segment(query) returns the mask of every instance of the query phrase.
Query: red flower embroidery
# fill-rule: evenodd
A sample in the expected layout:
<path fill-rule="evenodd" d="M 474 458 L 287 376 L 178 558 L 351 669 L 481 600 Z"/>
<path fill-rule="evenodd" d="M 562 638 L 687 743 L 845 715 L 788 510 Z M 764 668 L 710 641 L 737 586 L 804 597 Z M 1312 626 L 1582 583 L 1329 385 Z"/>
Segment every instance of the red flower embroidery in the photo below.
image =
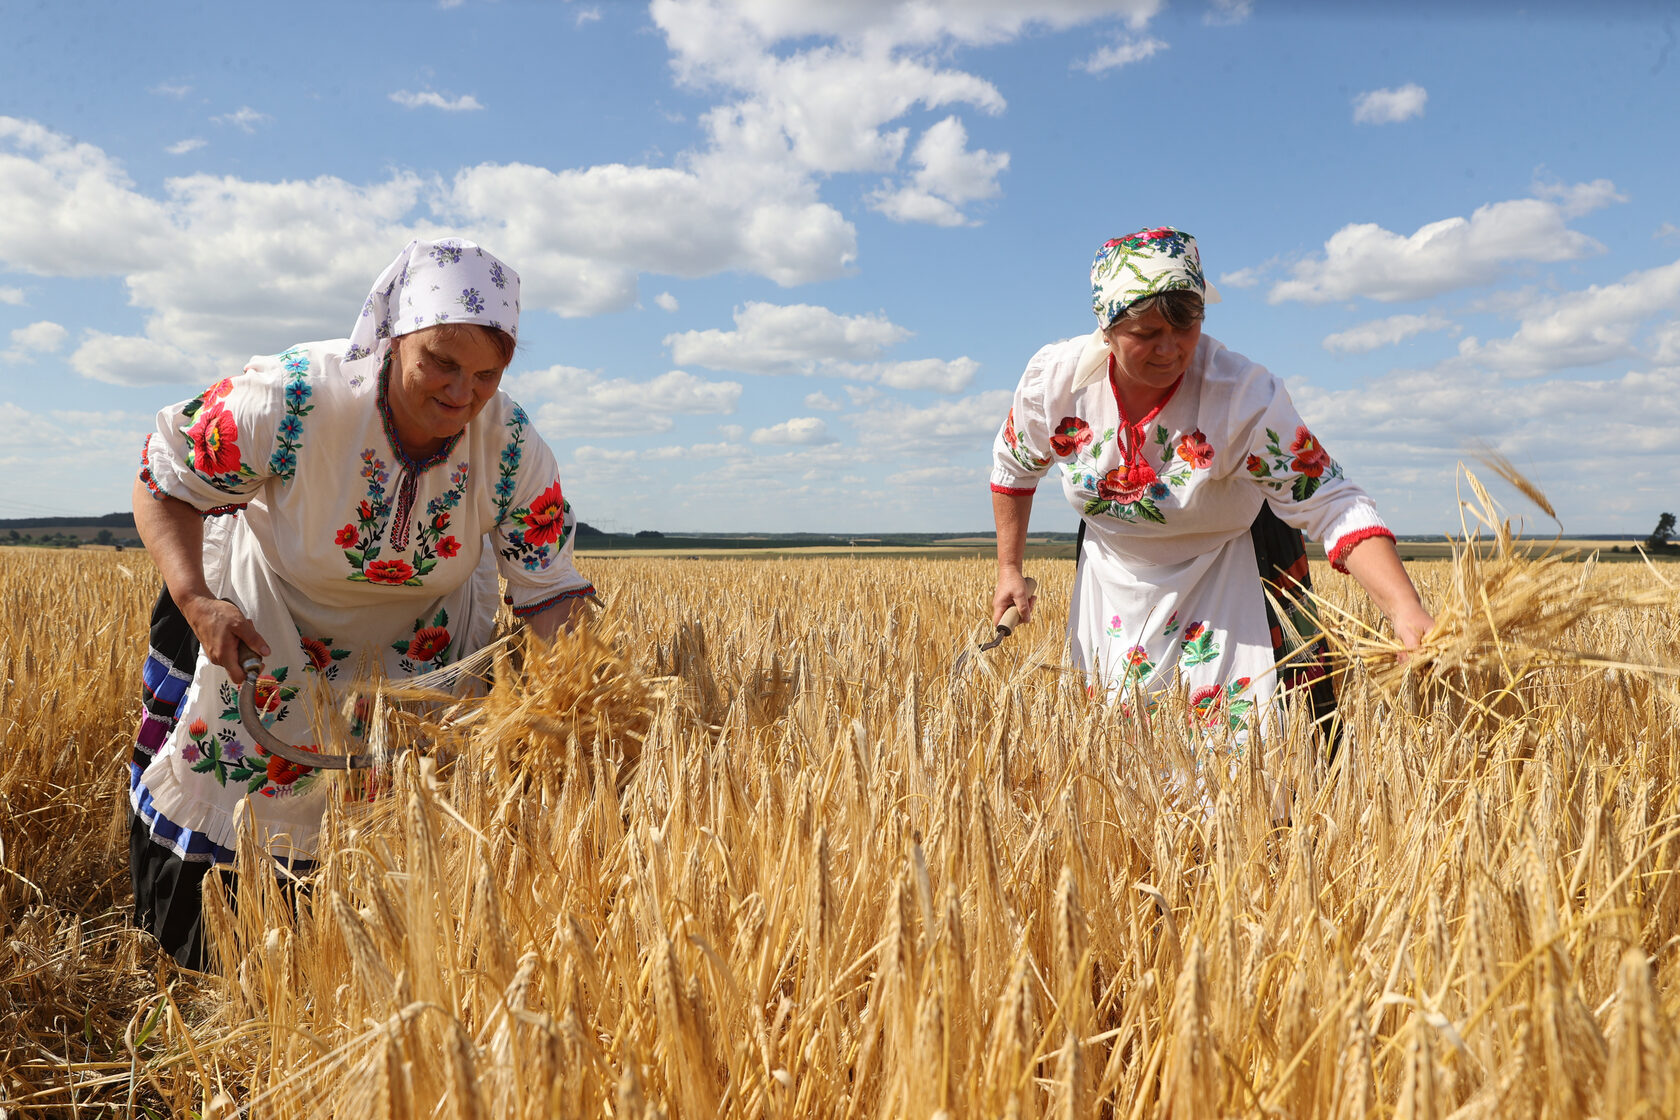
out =
<path fill-rule="evenodd" d="M 225 377 L 210 386 L 203 395 L 203 399 L 206 404 L 219 400 L 230 393 L 233 386 L 231 378 Z"/>
<path fill-rule="evenodd" d="M 1189 709 L 1192 720 L 1208 727 L 1213 727 L 1219 724 L 1225 696 L 1224 690 L 1216 685 L 1209 685 L 1197 689 L 1189 697 Z"/>
<path fill-rule="evenodd" d="M 211 476 L 237 472 L 240 465 L 240 454 L 237 446 L 238 430 L 233 414 L 219 405 L 202 409 L 187 435 L 193 446 L 195 467 L 201 475 Z"/>
<path fill-rule="evenodd" d="M 1144 664 L 1148 661 L 1148 653 L 1144 646 L 1133 646 L 1127 651 L 1126 656 L 1127 663 L 1132 666 L 1138 666 Z"/>
<path fill-rule="evenodd" d="M 374 515 L 373 510 L 368 500 L 364 500 L 359 503 L 358 510 L 358 520 L 365 522 L 373 521 Z"/>
<path fill-rule="evenodd" d="M 440 532 L 447 528 L 449 523 L 449 513 L 438 513 L 433 518 L 432 523 L 432 527 Z"/>
<path fill-rule="evenodd" d="M 540 546 L 558 541 L 563 528 L 563 514 L 564 502 L 560 483 L 557 479 L 535 499 L 522 519 L 525 525 L 524 538 L 527 543 Z"/>
<path fill-rule="evenodd" d="M 370 582 L 394 585 L 402 584 L 415 576 L 415 570 L 407 561 L 401 559 L 377 560 L 365 565 L 364 574 Z"/>
<path fill-rule="evenodd" d="M 280 693 L 281 683 L 271 676 L 264 675 L 258 678 L 254 690 L 255 707 L 260 714 L 266 715 L 278 710 L 283 698 Z"/>
<path fill-rule="evenodd" d="M 410 641 L 406 654 L 409 659 L 420 662 L 431 661 L 447 648 L 451 640 L 448 630 L 442 627 L 426 627 L 417 632 Z"/>
<path fill-rule="evenodd" d="M 1138 501 L 1158 479 L 1156 472 L 1146 461 L 1140 460 L 1109 470 L 1097 483 L 1097 495 L 1101 499 L 1127 504 Z"/>
<path fill-rule="evenodd" d="M 308 773 L 312 772 L 312 767 L 289 761 L 274 755 L 269 755 L 266 773 L 268 781 L 276 785 L 289 786 Z M 311 746 L 303 746 L 298 749 L 314 752 L 315 748 Z"/>
<path fill-rule="evenodd" d="M 1192 642 L 1203 634 L 1206 629 L 1206 624 L 1202 622 L 1196 622 L 1185 629 L 1182 636 L 1182 641 L 1186 643 Z"/>
<path fill-rule="evenodd" d="M 1266 471 L 1266 466 L 1263 460 L 1257 455 L 1249 454 L 1246 460 L 1246 469 L 1252 474 L 1256 476 L 1262 476 Z"/>
<path fill-rule="evenodd" d="M 1087 422 L 1077 417 L 1065 417 L 1060 421 L 1050 439 L 1051 448 L 1058 457 L 1068 457 L 1082 450 L 1092 442 L 1093 434 Z"/>
<path fill-rule="evenodd" d="M 303 637 L 299 642 L 312 668 L 319 670 L 331 665 L 331 651 L 326 643 L 317 638 Z"/>
<path fill-rule="evenodd" d="M 205 720 L 201 718 L 197 718 L 189 725 L 188 732 L 189 736 L 195 739 L 203 737 L 208 731 L 208 726 Z"/>
<path fill-rule="evenodd" d="M 1202 432 L 1198 429 L 1184 436 L 1179 445 L 1176 452 L 1178 458 L 1190 464 L 1193 468 L 1204 469 L 1211 465 L 1214 457 L 1214 451 Z"/>
<path fill-rule="evenodd" d="M 1331 465 L 1330 457 L 1306 427 L 1301 426 L 1297 428 L 1296 436 L 1289 449 L 1294 458 L 1291 464 L 1291 469 L 1309 478 L 1318 478 Z"/>
<path fill-rule="evenodd" d="M 347 524 L 335 534 L 334 541 L 338 547 L 346 549 L 351 548 L 357 542 L 358 536 L 355 526 L 351 524 Z"/>
<path fill-rule="evenodd" d="M 452 558 L 459 554 L 460 542 L 452 536 L 448 536 L 441 539 L 437 545 L 437 554 L 443 558 Z"/>

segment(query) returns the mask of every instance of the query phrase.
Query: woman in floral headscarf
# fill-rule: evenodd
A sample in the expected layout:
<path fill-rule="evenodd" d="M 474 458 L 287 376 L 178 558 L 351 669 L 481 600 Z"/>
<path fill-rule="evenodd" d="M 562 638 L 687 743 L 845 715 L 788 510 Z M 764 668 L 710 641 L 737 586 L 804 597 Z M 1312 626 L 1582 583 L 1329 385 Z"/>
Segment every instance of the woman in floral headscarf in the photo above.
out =
<path fill-rule="evenodd" d="M 1307 585 L 1303 531 L 1324 543 L 1332 566 L 1355 576 L 1388 618 L 1402 643 L 1413 646 L 1432 624 L 1399 560 L 1393 539 L 1367 495 L 1349 480 L 1301 419 L 1278 378 L 1200 331 L 1205 305 L 1219 299 L 1203 275 L 1195 238 L 1174 228 L 1156 228 L 1107 241 L 1096 254 L 1091 290 L 1100 328 L 1088 336 L 1045 346 L 1029 362 L 997 440 L 991 482 L 1000 558 L 993 617 L 1016 605 L 1028 616 L 1032 605 L 1021 569 L 1029 513 L 1037 483 L 1054 462 L 1063 466 L 1063 493 L 1082 517 L 1076 581 L 1070 609 L 1069 634 L 1074 662 L 1111 694 L 1154 693 L 1178 680 L 1187 690 L 1193 718 L 1207 727 L 1237 730 L 1270 708 L 1285 643 L 1262 584 L 1262 577 L 1287 594 Z M 1288 658 L 1286 684 L 1312 688 L 1315 711 L 1329 723 L 1334 703 L 1317 651 L 1310 649 Z"/>
<path fill-rule="evenodd" d="M 134 501 L 137 526 L 164 577 L 144 670 L 146 706 L 131 765 L 131 864 L 138 920 L 182 963 L 201 967 L 200 880 L 210 868 L 233 859 L 236 807 L 245 802 L 259 843 L 295 870 L 314 854 L 329 787 L 317 771 L 263 753 L 241 726 L 236 703 L 242 643 L 266 659 L 256 699 L 279 739 L 312 752 L 351 678 L 374 669 L 395 680 L 443 667 L 483 647 L 493 635 L 498 568 L 513 610 L 539 633 L 552 636 L 591 587 L 572 565 L 573 516 L 562 495 L 556 460 L 519 406 L 497 388 L 518 336 L 519 277 L 471 241 L 412 241 L 376 281 L 347 340 L 297 345 L 160 412 L 144 448 Z"/>

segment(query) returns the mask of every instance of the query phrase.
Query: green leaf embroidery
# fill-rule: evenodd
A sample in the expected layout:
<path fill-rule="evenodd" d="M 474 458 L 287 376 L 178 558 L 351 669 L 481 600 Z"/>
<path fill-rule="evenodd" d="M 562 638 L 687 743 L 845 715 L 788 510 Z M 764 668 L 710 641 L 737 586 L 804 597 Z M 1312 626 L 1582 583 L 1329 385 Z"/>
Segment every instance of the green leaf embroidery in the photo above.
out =
<path fill-rule="evenodd" d="M 1114 503 L 1108 500 L 1096 499 L 1092 499 L 1087 502 L 1083 511 L 1086 516 L 1095 516 L 1109 511 L 1109 509 Z"/>
<path fill-rule="evenodd" d="M 1166 524 L 1166 519 L 1153 500 L 1147 496 L 1139 498 L 1132 507 L 1145 519 L 1162 524 Z"/>

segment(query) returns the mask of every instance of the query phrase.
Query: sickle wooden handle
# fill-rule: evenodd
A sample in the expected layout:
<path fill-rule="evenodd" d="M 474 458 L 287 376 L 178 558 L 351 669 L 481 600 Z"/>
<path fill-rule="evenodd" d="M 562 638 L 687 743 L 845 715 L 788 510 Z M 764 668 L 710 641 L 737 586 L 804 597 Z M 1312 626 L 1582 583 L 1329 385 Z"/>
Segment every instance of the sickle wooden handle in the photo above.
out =
<path fill-rule="evenodd" d="M 996 625 L 996 631 L 1000 637 L 1007 637 L 1021 624 L 1022 620 L 1020 611 L 1018 606 L 1012 604 L 1001 617 Z M 1026 577 L 1025 582 L 1029 598 L 1035 595 L 1038 587 L 1038 581 L 1031 577 Z"/>

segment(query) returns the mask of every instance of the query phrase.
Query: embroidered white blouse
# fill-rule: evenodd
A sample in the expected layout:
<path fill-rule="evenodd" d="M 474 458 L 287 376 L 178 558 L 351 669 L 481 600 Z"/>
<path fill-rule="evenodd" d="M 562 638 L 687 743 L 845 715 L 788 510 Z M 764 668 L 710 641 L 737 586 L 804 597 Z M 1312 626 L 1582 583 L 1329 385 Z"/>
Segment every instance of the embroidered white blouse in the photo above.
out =
<path fill-rule="evenodd" d="M 358 735 L 360 716 L 338 717 L 347 687 L 370 673 L 395 679 L 439 668 L 483 647 L 493 634 L 498 568 L 516 614 L 527 615 L 592 588 L 572 563 L 574 517 L 563 498 L 555 458 L 518 405 L 499 392 L 451 444 L 423 463 L 402 454 L 382 392 L 384 375 L 365 362 L 342 362 L 346 341 L 303 344 L 277 356 L 253 359 L 241 375 L 224 379 L 193 399 L 161 411 L 144 449 L 142 477 L 155 494 L 176 498 L 206 512 L 236 512 L 206 521 L 205 569 L 211 591 L 236 603 L 272 647 L 257 694 L 271 731 L 284 741 L 316 750 L 333 718 Z M 225 849 L 234 847 L 234 807 L 247 796 L 259 836 L 275 853 L 306 858 L 314 849 L 329 785 L 314 771 L 262 754 L 239 723 L 236 694 L 227 674 L 200 654 L 172 733 L 139 777 L 134 802 Z"/>
<path fill-rule="evenodd" d="M 1209 725 L 1241 726 L 1256 704 L 1267 710 L 1275 684 L 1272 646 L 1249 526 L 1266 500 L 1283 520 L 1323 543 L 1338 569 L 1349 548 L 1372 535 L 1391 536 L 1366 493 L 1346 478 L 1301 420 L 1279 378 L 1204 334 L 1186 372 L 1165 402 L 1146 417 L 1125 417 L 1110 374 L 1076 388 L 1076 373 L 1088 340 L 1082 337 L 1045 346 L 1028 363 L 994 447 L 993 491 L 1030 495 L 1053 464 L 1062 467 L 1064 494 L 1085 519 L 1087 530 L 1068 621 L 1072 660 L 1110 692 L 1156 692 L 1180 679 L 1197 714 Z"/>

